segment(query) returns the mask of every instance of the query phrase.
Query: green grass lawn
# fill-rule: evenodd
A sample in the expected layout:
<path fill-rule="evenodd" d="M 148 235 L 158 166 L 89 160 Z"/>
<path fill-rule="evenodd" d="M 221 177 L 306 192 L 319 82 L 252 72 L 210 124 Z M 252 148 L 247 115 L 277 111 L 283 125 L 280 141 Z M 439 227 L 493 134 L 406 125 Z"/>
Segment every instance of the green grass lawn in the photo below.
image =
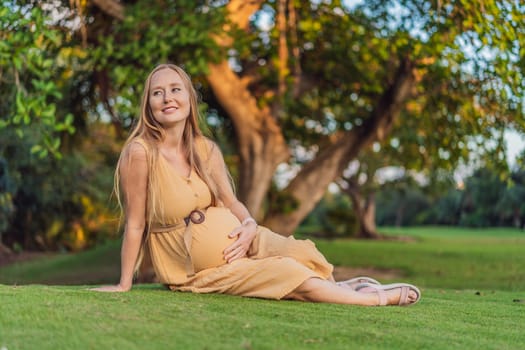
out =
<path fill-rule="evenodd" d="M 485 229 L 481 230 L 454 228 L 421 227 L 419 228 L 383 228 L 382 232 L 395 237 L 408 237 L 403 240 L 364 241 L 348 240 L 317 241 L 318 248 L 325 253 L 331 262 L 337 265 L 371 267 L 397 270 L 403 279 L 428 287 L 462 289 L 478 289 L 520 291 L 525 291 L 525 231 L 510 229 Z"/>
<path fill-rule="evenodd" d="M 59 255 L 14 264 L 0 269 L 0 284 L 69 284 L 84 284 L 107 283 L 117 281 L 119 276 L 120 252 L 120 241 L 110 241 L 94 249 L 76 254 L 57 254 Z"/>
<path fill-rule="evenodd" d="M 342 265 L 396 270 L 407 280 L 421 287 L 423 294 L 422 302 L 410 307 L 366 307 L 265 300 L 218 295 L 201 295 L 171 292 L 158 285 L 139 285 L 127 294 L 107 294 L 88 291 L 86 285 L 19 285 L 29 283 L 97 283 L 118 278 L 119 242 L 113 242 L 92 251 L 74 255 L 64 255 L 0 269 L 0 349 L 304 349 L 521 349 L 525 343 L 525 334 L 521 325 L 525 308 L 525 232 L 514 230 L 468 230 L 452 228 L 419 228 L 403 229 L 385 228 L 386 233 L 411 237 L 404 240 L 367 241 L 341 240 L 330 241 L 316 240 L 318 246 L 332 262 Z"/>
<path fill-rule="evenodd" d="M 270 301 L 221 295 L 198 295 L 170 292 L 157 285 L 141 285 L 126 294 L 103 294 L 88 291 L 79 286 L 66 287 L 33 285 L 16 287 L 0 285 L 0 346 L 12 349 L 353 349 L 520 349 L 525 342 L 525 333 L 520 325 L 525 311 L 525 304 L 512 301 L 524 296 L 516 292 L 492 292 L 477 294 L 472 290 L 456 291 L 423 288 L 424 298 L 414 307 L 366 307 L 303 303 L 290 301 Z"/>

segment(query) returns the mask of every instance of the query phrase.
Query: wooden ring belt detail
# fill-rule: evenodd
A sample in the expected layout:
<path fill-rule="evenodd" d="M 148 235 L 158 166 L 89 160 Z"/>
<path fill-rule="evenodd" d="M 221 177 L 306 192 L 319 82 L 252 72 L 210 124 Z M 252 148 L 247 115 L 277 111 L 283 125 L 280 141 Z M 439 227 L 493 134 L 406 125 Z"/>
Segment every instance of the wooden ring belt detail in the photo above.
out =
<path fill-rule="evenodd" d="M 187 226 L 188 225 L 190 221 L 195 224 L 199 224 L 205 221 L 205 217 L 204 213 L 200 210 L 194 210 L 190 212 L 190 213 L 187 217 L 183 218 Z"/>
<path fill-rule="evenodd" d="M 204 212 L 198 209 L 196 209 L 191 211 L 189 215 L 183 219 L 185 221 L 177 224 L 163 226 L 158 224 L 152 224 L 150 229 L 152 233 L 162 233 L 167 232 L 178 229 L 180 227 L 187 227 L 184 231 L 183 236 L 184 243 L 186 250 L 185 268 L 187 277 L 192 277 L 195 273 L 193 264 L 191 258 L 191 247 L 192 239 L 191 230 L 189 226 L 190 222 L 194 224 L 199 224 L 205 221 L 205 216 Z"/>

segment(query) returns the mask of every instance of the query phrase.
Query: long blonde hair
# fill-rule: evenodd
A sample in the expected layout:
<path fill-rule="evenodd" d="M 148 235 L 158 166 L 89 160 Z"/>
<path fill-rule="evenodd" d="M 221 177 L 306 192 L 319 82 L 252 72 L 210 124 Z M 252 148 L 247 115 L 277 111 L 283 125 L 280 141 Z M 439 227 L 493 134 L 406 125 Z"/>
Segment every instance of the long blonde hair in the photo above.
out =
<path fill-rule="evenodd" d="M 185 156 L 190 166 L 209 187 L 212 199 L 212 205 L 216 205 L 218 198 L 218 192 L 217 187 L 208 173 L 196 148 L 196 140 L 204 137 L 199 125 L 200 115 L 198 107 L 198 95 L 188 74 L 179 66 L 172 64 L 160 64 L 152 70 L 145 81 L 139 117 L 124 145 L 117 164 L 114 177 L 114 189 L 122 217 L 125 213 L 120 185 L 120 166 L 125 160 L 129 161 L 129 145 L 137 140 L 146 147 L 148 164 L 148 179 L 146 213 L 146 229 L 135 269 L 137 271 L 141 263 L 144 253 L 144 246 L 147 241 L 151 224 L 161 209 L 156 207 L 156 193 L 152 190 L 155 179 L 154 172 L 159 156 L 158 143 L 165 139 L 165 131 L 162 126 L 154 117 L 149 102 L 151 79 L 155 73 L 163 69 L 172 69 L 180 76 L 189 94 L 190 110 L 189 115 L 186 119 L 182 139 L 185 150 Z"/>

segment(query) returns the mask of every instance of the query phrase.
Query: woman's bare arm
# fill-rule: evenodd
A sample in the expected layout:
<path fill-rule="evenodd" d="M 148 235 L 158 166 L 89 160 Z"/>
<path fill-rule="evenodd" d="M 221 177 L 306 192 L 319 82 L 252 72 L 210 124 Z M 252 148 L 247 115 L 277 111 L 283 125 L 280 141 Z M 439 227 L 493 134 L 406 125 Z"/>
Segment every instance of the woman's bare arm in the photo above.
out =
<path fill-rule="evenodd" d="M 256 220 L 250 220 L 251 215 L 245 205 L 238 200 L 233 191 L 230 180 L 222 154 L 220 150 L 217 146 L 210 142 L 211 153 L 209 159 L 209 165 L 210 173 L 217 187 L 219 194 L 219 199 L 243 224 L 235 229 L 230 233 L 230 237 L 238 237 L 236 241 L 224 250 L 224 257 L 227 262 L 231 262 L 237 259 L 244 257 L 249 249 L 251 244 L 255 237 L 257 228 Z"/>
<path fill-rule="evenodd" d="M 146 208 L 147 194 L 148 170 L 146 150 L 139 143 L 132 143 L 126 151 L 127 153 L 121 162 L 119 170 L 120 171 L 121 187 L 124 195 L 125 207 L 125 228 L 123 241 L 121 251 L 121 275 L 119 285 L 105 286 L 95 288 L 92 290 L 111 292 L 127 291 L 131 289 L 133 279 L 134 269 L 140 249 L 146 224 Z"/>

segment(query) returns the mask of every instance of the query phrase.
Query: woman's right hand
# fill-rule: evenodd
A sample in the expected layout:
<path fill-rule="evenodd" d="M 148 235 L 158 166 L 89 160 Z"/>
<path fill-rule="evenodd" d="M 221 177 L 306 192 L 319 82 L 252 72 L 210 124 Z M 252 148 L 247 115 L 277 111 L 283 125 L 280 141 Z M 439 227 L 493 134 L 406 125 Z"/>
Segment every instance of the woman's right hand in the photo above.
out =
<path fill-rule="evenodd" d="M 131 288 L 132 287 L 126 288 L 121 285 L 122 284 L 119 284 L 115 285 L 111 285 L 92 288 L 88 289 L 92 291 L 105 292 L 126 292 L 130 290 Z"/>

